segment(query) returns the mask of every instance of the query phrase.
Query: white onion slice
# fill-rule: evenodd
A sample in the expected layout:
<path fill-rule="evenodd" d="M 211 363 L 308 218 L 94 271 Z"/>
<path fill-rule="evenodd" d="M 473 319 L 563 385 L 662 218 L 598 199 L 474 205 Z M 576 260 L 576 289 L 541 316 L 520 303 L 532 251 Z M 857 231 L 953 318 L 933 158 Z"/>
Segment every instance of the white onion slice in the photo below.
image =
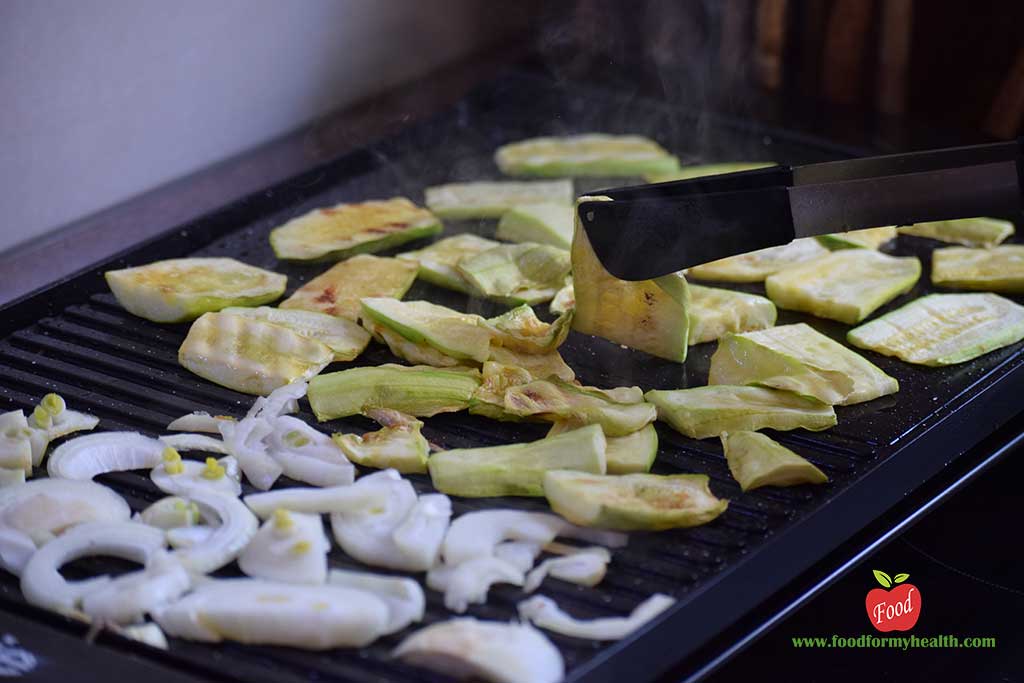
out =
<path fill-rule="evenodd" d="M 179 527 L 196 525 L 199 521 L 198 507 L 186 499 L 178 496 L 168 496 L 153 503 L 133 518 L 145 524 L 167 530 Z"/>
<path fill-rule="evenodd" d="M 165 446 L 159 441 L 135 432 L 103 432 L 74 438 L 58 446 L 49 457 L 47 468 L 50 477 L 66 479 L 89 480 L 102 473 L 142 469 L 151 469 L 160 463 Z"/>
<path fill-rule="evenodd" d="M 32 434 L 29 428 L 28 422 L 22 410 L 16 410 L 0 414 L 0 467 L 9 470 L 19 470 L 30 475 L 32 470 L 32 443 L 30 438 Z"/>
<path fill-rule="evenodd" d="M 0 488 L 22 484 L 26 482 L 26 470 L 20 469 L 0 468 Z"/>
<path fill-rule="evenodd" d="M 449 527 L 452 511 L 451 500 L 445 494 L 426 494 L 420 496 L 405 518 L 390 535 L 396 548 L 405 559 L 404 566 L 410 571 L 425 571 L 439 562 L 441 545 Z"/>
<path fill-rule="evenodd" d="M 588 620 L 579 620 L 561 610 L 553 600 L 544 596 L 536 596 L 519 603 L 517 607 L 520 617 L 531 622 L 540 627 L 557 633 L 573 637 L 608 641 L 621 639 L 629 635 L 673 605 L 676 599 L 663 594 L 656 594 L 651 596 L 635 608 L 629 617 L 613 617 Z"/>
<path fill-rule="evenodd" d="M 507 583 L 519 586 L 523 585 L 524 575 L 522 570 L 506 561 L 492 556 L 475 557 L 456 566 L 442 565 L 432 568 L 427 574 L 427 584 L 431 589 L 444 592 L 444 602 L 447 609 L 457 613 L 464 613 L 470 604 L 485 604 L 490 587 L 495 583 Z"/>
<path fill-rule="evenodd" d="M 169 529 L 166 532 L 166 537 L 169 545 L 175 549 L 187 549 L 205 543 L 218 527 L 209 525 L 200 524 L 192 526 L 186 526 Z"/>
<path fill-rule="evenodd" d="M 269 444 L 268 453 L 283 469 L 285 475 L 293 479 L 316 486 L 335 486 L 352 484 L 355 478 L 355 468 L 348 460 L 339 446 L 328 436 L 297 418 L 282 415 L 273 420 L 273 430 L 268 438 Z"/>
<path fill-rule="evenodd" d="M 165 552 L 155 552 L 145 569 L 119 576 L 97 589 L 86 594 L 82 600 L 82 610 L 93 619 L 102 623 L 128 624 L 140 621 L 150 612 L 177 599 L 190 588 L 192 581 L 191 576 L 180 563 Z"/>
<path fill-rule="evenodd" d="M 158 625 L 150 622 L 145 624 L 133 625 L 111 628 L 115 633 L 152 647 L 164 650 L 168 650 L 168 643 L 165 635 Z"/>
<path fill-rule="evenodd" d="M 88 431 L 93 429 L 99 424 L 99 418 L 80 412 L 65 409 L 56 415 L 51 415 L 51 423 L 45 429 L 34 424 L 30 424 L 30 440 L 32 448 L 32 464 L 37 467 L 41 465 L 47 448 L 50 442 L 54 440 L 78 431 Z"/>
<path fill-rule="evenodd" d="M 360 571 L 333 569 L 329 572 L 327 582 L 331 584 L 369 592 L 384 601 L 390 610 L 388 622 L 382 634 L 387 635 L 400 631 L 412 623 L 422 621 L 425 609 L 425 595 L 419 583 L 409 578 L 383 575 Z"/>
<path fill-rule="evenodd" d="M 60 612 L 69 612 L 75 609 L 83 596 L 110 582 L 110 577 L 105 575 L 78 582 L 69 582 L 59 573 L 59 568 L 67 562 L 89 555 L 110 555 L 146 564 L 152 554 L 164 547 L 164 534 L 162 530 L 135 522 L 91 522 L 76 526 L 40 548 L 27 563 L 21 576 L 21 588 L 24 598 L 31 604 Z"/>
<path fill-rule="evenodd" d="M 251 408 L 246 417 L 253 417 L 272 420 L 282 415 L 296 412 L 298 408 L 298 400 L 307 395 L 308 382 L 302 379 L 297 379 L 289 384 L 278 388 L 265 397 L 258 397 Z"/>
<path fill-rule="evenodd" d="M 237 460 L 231 456 L 226 456 L 216 462 L 224 471 L 213 478 L 206 476 L 210 468 L 208 464 L 190 460 L 181 460 L 181 471 L 176 473 L 168 473 L 166 463 L 162 463 L 151 471 L 150 476 L 154 484 L 163 492 L 174 495 L 187 496 L 196 489 L 206 490 L 236 497 L 241 494 L 240 474 Z"/>
<path fill-rule="evenodd" d="M 166 429 L 170 431 L 197 432 L 201 432 L 219 434 L 219 424 L 224 421 L 234 421 L 234 418 L 223 416 L 213 416 L 206 412 L 199 411 L 177 418 L 167 425 Z"/>
<path fill-rule="evenodd" d="M 253 486 L 261 490 L 268 490 L 282 473 L 282 467 L 269 456 L 264 440 L 272 431 L 272 427 L 268 422 L 253 418 L 247 418 L 237 423 L 225 421 L 218 426 L 227 451 L 236 458 L 242 471 Z"/>
<path fill-rule="evenodd" d="M 511 564 L 525 573 L 532 569 L 536 559 L 541 551 L 541 544 L 523 541 L 507 541 L 498 544 L 494 550 L 494 556 Z"/>
<path fill-rule="evenodd" d="M 481 621 L 467 617 L 434 624 L 409 635 L 394 651 L 394 656 L 410 664 L 430 669 L 448 677 L 459 679 L 474 677 L 498 683 L 557 683 L 563 679 L 565 672 L 564 662 L 558 650 L 545 635 L 528 624 Z"/>
<path fill-rule="evenodd" d="M 159 440 L 166 445 L 174 448 L 179 451 L 197 451 L 222 454 L 227 454 L 228 451 L 222 439 L 217 439 L 203 434 L 189 433 L 166 435 L 159 437 Z"/>
<path fill-rule="evenodd" d="M 207 573 L 217 570 L 235 559 L 255 535 L 259 525 L 258 520 L 238 498 L 217 493 L 198 489 L 189 492 L 189 498 L 199 506 L 201 516 L 206 521 L 212 521 L 219 523 L 206 540 L 184 549 L 176 550 L 173 554 L 190 572 Z"/>
<path fill-rule="evenodd" d="M 363 486 L 386 487 L 387 497 L 377 504 L 348 512 L 331 514 L 332 531 L 336 541 L 349 556 L 365 564 L 399 570 L 419 571 L 419 563 L 402 552 L 395 544 L 394 532 L 406 519 L 417 502 L 417 494 L 409 481 L 401 478 L 395 470 L 384 470 L 362 478 L 352 488 Z"/>
<path fill-rule="evenodd" d="M 369 644 L 382 634 L 388 623 L 390 611 L 384 601 L 367 592 L 328 584 L 313 586 L 273 582 L 253 579 L 204 580 L 190 595 L 155 612 L 154 618 L 169 635 L 209 642 L 230 640 L 248 644 L 282 645 L 313 650 L 323 650 L 339 647 L 361 647 Z"/>
<path fill-rule="evenodd" d="M 330 549 L 330 543 L 324 531 L 321 516 L 278 509 L 262 526 L 237 559 L 239 568 L 246 574 L 254 578 L 304 584 L 323 584 L 327 578 L 327 554 Z"/>
<path fill-rule="evenodd" d="M 592 587 L 597 585 L 605 577 L 607 565 L 611 560 L 611 555 L 608 550 L 602 547 L 589 547 L 562 557 L 545 559 L 527 575 L 524 585 L 524 592 L 530 593 L 536 590 L 548 575 L 574 584 Z"/>
<path fill-rule="evenodd" d="M 389 494 L 389 487 L 381 485 L 381 480 L 371 478 L 376 475 L 368 475 L 352 485 L 323 488 L 296 487 L 245 496 L 243 500 L 255 514 L 261 518 L 265 518 L 272 514 L 275 509 L 285 509 L 297 512 L 312 513 L 333 513 L 359 510 L 385 503 Z"/>

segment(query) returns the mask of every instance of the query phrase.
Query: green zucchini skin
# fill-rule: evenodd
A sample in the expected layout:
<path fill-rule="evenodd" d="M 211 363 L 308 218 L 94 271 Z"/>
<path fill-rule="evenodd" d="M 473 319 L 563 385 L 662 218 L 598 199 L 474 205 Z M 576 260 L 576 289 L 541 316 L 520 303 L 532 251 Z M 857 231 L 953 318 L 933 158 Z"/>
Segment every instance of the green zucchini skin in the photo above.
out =
<path fill-rule="evenodd" d="M 362 413 L 366 408 L 390 408 L 412 416 L 424 417 L 446 412 L 454 412 L 468 408 L 474 392 L 480 384 L 479 371 L 464 369 L 444 369 L 425 366 L 403 366 L 386 364 L 380 366 L 355 368 L 317 376 L 310 383 L 307 396 L 314 413 L 320 422 Z"/>

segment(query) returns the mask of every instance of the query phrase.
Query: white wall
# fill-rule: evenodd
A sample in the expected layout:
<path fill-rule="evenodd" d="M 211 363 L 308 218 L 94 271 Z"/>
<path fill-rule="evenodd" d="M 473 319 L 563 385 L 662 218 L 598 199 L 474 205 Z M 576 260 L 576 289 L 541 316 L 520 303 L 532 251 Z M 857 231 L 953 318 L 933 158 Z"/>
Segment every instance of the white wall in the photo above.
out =
<path fill-rule="evenodd" d="M 520 22 L 501 7 L 506 4 L 481 0 L 0 0 L 0 250 L 280 135 L 331 110 L 429 70 L 473 50 Z"/>

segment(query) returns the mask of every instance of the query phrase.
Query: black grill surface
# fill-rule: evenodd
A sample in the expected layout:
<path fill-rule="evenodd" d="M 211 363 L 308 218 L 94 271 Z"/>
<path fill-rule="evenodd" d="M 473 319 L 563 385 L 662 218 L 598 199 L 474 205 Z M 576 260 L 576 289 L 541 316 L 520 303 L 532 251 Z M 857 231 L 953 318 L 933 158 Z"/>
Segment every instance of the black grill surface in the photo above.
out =
<path fill-rule="evenodd" d="M 176 354 L 188 325 L 159 325 L 131 316 L 120 307 L 102 284 L 103 270 L 184 255 L 229 256 L 289 275 L 289 292 L 323 270 L 325 265 L 289 265 L 276 261 L 267 241 L 268 230 L 316 206 L 401 195 L 422 203 L 424 187 L 443 182 L 501 177 L 490 156 L 497 145 L 537 134 L 596 131 L 648 134 L 688 160 L 768 159 L 801 164 L 858 153 L 823 141 L 596 90 L 556 87 L 533 77 L 509 76 L 478 90 L 454 110 L 129 250 L 118 257 L 10 305 L 0 313 L 0 409 L 30 408 L 45 392 L 58 391 L 71 407 L 100 416 L 102 429 L 160 434 L 171 419 L 195 410 L 242 415 L 254 399 L 200 379 L 177 365 Z M 653 592 L 677 596 L 679 605 L 642 632 L 611 646 L 551 634 L 565 657 L 570 680 L 607 681 L 647 678 L 670 666 L 759 603 L 1020 411 L 1023 345 L 1019 344 L 947 370 L 916 367 L 868 352 L 864 355 L 900 381 L 900 393 L 857 406 L 837 408 L 839 426 L 826 432 L 771 434 L 827 472 L 832 482 L 822 487 L 771 488 L 743 494 L 730 476 L 717 440 L 694 441 L 658 424 L 661 442 L 655 473 L 708 473 L 715 493 L 731 500 L 728 511 L 712 524 L 690 530 L 632 535 L 628 548 L 616 551 L 606 579 L 593 589 L 548 579 L 540 591 L 580 618 L 625 614 Z M 279 648 L 197 644 L 173 639 L 168 654 L 137 646 L 136 652 L 201 676 L 250 681 L 439 681 L 445 678 L 391 660 L 388 655 L 406 631 L 364 649 L 315 653 Z M 583 383 L 606 387 L 680 388 L 705 384 L 713 343 L 694 347 L 685 365 L 671 363 L 573 332 L 562 352 Z M 426 438 L 444 448 L 501 444 L 543 437 L 545 426 L 501 423 L 461 413 L 427 418 Z M 138 509 L 163 496 L 140 471 L 101 477 Z M 491 316 L 501 308 L 419 282 L 407 296 Z M 886 250 L 922 257 L 925 275 L 912 292 L 889 304 L 882 313 L 932 290 L 927 283 L 933 242 L 902 236 Z M 509 586 L 496 586 L 486 606 L 471 607 L 469 615 L 509 621 L 524 594 Z M 15 578 L 0 576 L 0 599 L 8 610 L 60 628 L 62 620 L 23 604 Z M 456 513 L 499 506 L 544 511 L 544 500 L 512 499 L 454 500 Z M 779 324 L 804 321 L 839 340 L 848 327 L 780 310 Z M 395 361 L 383 347 L 373 345 L 356 363 L 333 365 L 326 371 Z M 491 235 L 494 222 L 447 222 L 446 234 L 468 231 Z M 359 432 L 375 428 L 369 421 L 355 418 L 321 425 L 326 430 Z M 428 590 L 427 624 L 447 618 L 440 595 Z M 76 562 L 67 573 L 109 570 L 117 565 L 99 559 Z M 579 180 L 579 193 L 623 181 Z M 357 566 L 335 548 L 330 559 L 333 566 Z M 412 477 L 419 490 L 431 490 L 427 477 Z M 316 424 L 306 405 L 299 416 Z"/>

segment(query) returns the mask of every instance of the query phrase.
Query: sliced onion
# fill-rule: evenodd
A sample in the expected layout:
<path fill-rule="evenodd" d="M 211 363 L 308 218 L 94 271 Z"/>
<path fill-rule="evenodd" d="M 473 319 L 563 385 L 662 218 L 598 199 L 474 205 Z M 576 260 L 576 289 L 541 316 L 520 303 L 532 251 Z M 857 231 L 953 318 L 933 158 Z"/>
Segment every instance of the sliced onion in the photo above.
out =
<path fill-rule="evenodd" d="M 166 632 L 173 636 L 208 642 L 230 640 L 248 644 L 282 645 L 313 650 L 323 650 L 339 647 L 361 647 L 369 644 L 383 633 L 389 622 L 389 609 L 383 600 L 365 591 L 327 584 L 315 586 L 282 583 L 253 579 L 220 579 L 201 582 L 190 595 L 155 612 L 154 618 Z"/>
<path fill-rule="evenodd" d="M 525 573 L 533 568 L 535 561 L 541 550 L 541 544 L 523 541 L 507 541 L 498 544 L 494 550 L 494 556 L 511 564 Z"/>
<path fill-rule="evenodd" d="M 66 479 L 89 480 L 102 473 L 142 469 L 151 469 L 160 463 L 165 446 L 160 442 L 135 432 L 106 432 L 78 437 L 65 442 L 55 449 L 48 459 L 47 468 L 50 477 Z"/>
<path fill-rule="evenodd" d="M 238 558 L 239 568 L 246 574 L 254 578 L 304 584 L 323 584 L 327 578 L 327 554 L 330 549 L 330 543 L 324 531 L 322 521 L 319 515 L 292 512 L 285 510 L 279 510 L 265 522 Z"/>
<path fill-rule="evenodd" d="M 173 549 L 187 549 L 207 542 L 216 529 L 215 526 L 200 524 L 198 525 L 174 528 L 166 530 L 166 535 L 168 543 Z"/>
<path fill-rule="evenodd" d="M 307 395 L 308 382 L 299 378 L 287 385 L 278 388 L 265 397 L 258 397 L 251 408 L 246 417 L 254 417 L 263 419 L 272 420 L 282 415 L 296 412 L 298 408 L 298 400 Z"/>
<path fill-rule="evenodd" d="M 492 556 L 474 558 L 455 566 L 443 565 L 433 568 L 427 574 L 427 584 L 431 589 L 444 592 L 444 600 L 446 608 L 457 613 L 464 613 L 470 604 L 485 604 L 490 587 L 495 583 L 505 583 L 522 586 L 525 578 L 522 570 L 508 562 Z"/>
<path fill-rule="evenodd" d="M 184 460 L 180 462 L 181 472 L 169 473 L 165 463 L 161 463 L 151 471 L 150 476 L 154 484 L 163 492 L 174 495 L 185 496 L 198 489 L 210 491 L 236 497 L 241 494 L 240 474 L 237 460 L 229 455 L 217 461 L 212 477 L 208 476 L 211 471 L 211 463 L 201 463 L 196 461 Z"/>
<path fill-rule="evenodd" d="M 199 521 L 199 515 L 198 506 L 184 498 L 176 496 L 170 496 L 160 499 L 149 506 L 136 518 L 143 523 L 166 530 L 175 528 L 196 525 Z"/>
<path fill-rule="evenodd" d="M 395 547 L 404 558 L 403 565 L 410 571 L 425 571 L 439 562 L 441 545 L 449 527 L 452 511 L 451 500 L 445 494 L 426 494 L 420 496 L 405 518 L 395 529 L 391 535 Z"/>
<path fill-rule="evenodd" d="M 24 484 L 26 480 L 26 470 L 20 468 L 16 469 L 4 468 L 0 468 L 0 488 Z"/>
<path fill-rule="evenodd" d="M 362 478 L 353 488 L 361 486 L 386 487 L 387 497 L 375 505 L 356 510 L 331 514 L 331 524 L 334 538 L 348 555 L 365 564 L 399 570 L 414 571 L 418 565 L 397 547 L 394 540 L 394 532 L 405 520 L 417 502 L 417 495 L 410 482 L 400 477 L 395 470 L 385 470 Z"/>
<path fill-rule="evenodd" d="M 67 562 L 90 555 L 110 555 L 146 564 L 152 555 L 164 546 L 164 531 L 146 525 L 132 522 L 91 522 L 76 526 L 40 548 L 27 563 L 22 574 L 21 588 L 24 598 L 31 604 L 60 612 L 69 612 L 75 609 L 83 596 L 112 581 L 105 575 L 78 582 L 67 582 L 59 572 L 60 567 Z"/>
<path fill-rule="evenodd" d="M 218 525 L 205 541 L 184 549 L 176 550 L 173 554 L 190 572 L 207 573 L 217 570 L 235 559 L 255 535 L 259 525 L 258 521 L 242 501 L 235 497 L 198 489 L 189 492 L 189 498 L 199 506 L 201 516 L 206 521 L 213 521 Z"/>
<path fill-rule="evenodd" d="M 272 426 L 265 421 L 252 418 L 247 418 L 237 423 L 231 422 L 220 423 L 219 428 L 226 448 L 230 454 L 236 458 L 242 471 L 253 486 L 261 490 L 268 490 L 282 473 L 282 468 L 267 452 L 267 447 L 263 440 L 272 432 Z"/>
<path fill-rule="evenodd" d="M 165 635 L 158 625 L 154 623 L 146 623 L 144 624 L 115 627 L 112 630 L 122 636 L 136 641 L 152 647 L 164 650 L 168 650 L 168 643 Z"/>
<path fill-rule="evenodd" d="M 355 468 L 347 459 L 341 449 L 331 438 L 298 419 L 290 416 L 282 416 L 273 420 L 273 431 L 269 436 L 269 454 L 283 469 L 285 475 L 293 479 L 316 486 L 335 486 L 352 484 L 355 478 Z"/>
<path fill-rule="evenodd" d="M 517 608 L 521 618 L 528 620 L 540 627 L 557 633 L 573 637 L 608 641 L 621 639 L 632 633 L 670 607 L 675 603 L 675 598 L 662 594 L 654 594 L 635 608 L 629 617 L 613 617 L 588 620 L 579 620 L 561 610 L 553 600 L 544 596 L 535 596 L 518 604 Z"/>
<path fill-rule="evenodd" d="M 57 414 L 51 416 L 49 425 L 44 428 L 38 425 L 30 425 L 32 452 L 32 464 L 37 467 L 41 465 L 47 448 L 50 442 L 57 439 L 79 431 L 88 431 L 93 429 L 99 424 L 99 418 L 80 412 L 63 409 Z"/>
<path fill-rule="evenodd" d="M 159 437 L 159 440 L 166 445 L 174 448 L 179 451 L 197 451 L 222 454 L 227 454 L 228 450 L 223 441 L 203 434 L 187 433 L 168 435 Z"/>
<path fill-rule="evenodd" d="M 145 569 L 119 576 L 97 589 L 86 594 L 82 600 L 82 610 L 93 619 L 102 623 L 128 624 L 140 621 L 150 612 L 177 599 L 190 588 L 192 581 L 191 576 L 180 563 L 165 552 L 155 552 Z"/>
<path fill-rule="evenodd" d="M 598 584 L 605 576 L 607 565 L 611 560 L 611 555 L 608 550 L 602 547 L 591 547 L 579 550 L 563 557 L 550 558 L 543 561 L 527 575 L 524 587 L 525 592 L 530 593 L 536 590 L 548 575 L 574 584 L 592 587 Z"/>
<path fill-rule="evenodd" d="M 234 418 L 223 416 L 213 416 L 205 412 L 198 411 L 178 418 L 169 423 L 166 428 L 170 431 L 201 432 L 219 434 L 219 424 L 224 421 L 234 421 Z"/>
<path fill-rule="evenodd" d="M 383 575 L 366 572 L 337 569 L 331 569 L 327 579 L 330 584 L 369 592 L 384 601 L 389 609 L 389 619 L 382 634 L 387 635 L 400 631 L 412 623 L 422 621 L 425 609 L 425 595 L 419 583 L 409 578 Z"/>
<path fill-rule="evenodd" d="M 16 410 L 0 414 L 0 467 L 10 470 L 19 470 L 30 475 L 32 470 L 32 452 L 31 433 L 28 422 L 22 410 Z"/>
<path fill-rule="evenodd" d="M 474 677 L 498 683 L 557 683 L 563 679 L 565 672 L 564 662 L 558 650 L 545 635 L 528 624 L 481 621 L 469 617 L 454 619 L 429 626 L 410 635 L 394 650 L 394 656 L 410 664 L 430 669 L 448 677 L 459 679 Z"/>
<path fill-rule="evenodd" d="M 389 487 L 380 479 L 373 479 L 378 473 L 361 478 L 355 485 L 323 488 L 295 487 L 245 496 L 243 500 L 255 514 L 261 518 L 266 518 L 273 513 L 275 509 L 285 509 L 297 512 L 312 513 L 331 513 L 355 511 L 385 503 L 389 494 Z"/>

